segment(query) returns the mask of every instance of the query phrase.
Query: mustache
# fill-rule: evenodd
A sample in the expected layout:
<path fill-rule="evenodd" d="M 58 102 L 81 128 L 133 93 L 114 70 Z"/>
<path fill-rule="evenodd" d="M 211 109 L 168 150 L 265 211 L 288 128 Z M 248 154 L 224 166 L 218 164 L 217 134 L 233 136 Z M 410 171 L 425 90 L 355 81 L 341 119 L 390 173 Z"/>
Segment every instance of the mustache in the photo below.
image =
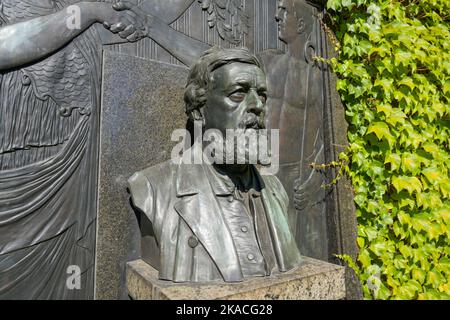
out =
<path fill-rule="evenodd" d="M 252 114 L 246 116 L 239 126 L 240 129 L 253 129 L 257 130 L 266 128 L 265 123 L 265 117 L 263 116 L 259 116 Z"/>

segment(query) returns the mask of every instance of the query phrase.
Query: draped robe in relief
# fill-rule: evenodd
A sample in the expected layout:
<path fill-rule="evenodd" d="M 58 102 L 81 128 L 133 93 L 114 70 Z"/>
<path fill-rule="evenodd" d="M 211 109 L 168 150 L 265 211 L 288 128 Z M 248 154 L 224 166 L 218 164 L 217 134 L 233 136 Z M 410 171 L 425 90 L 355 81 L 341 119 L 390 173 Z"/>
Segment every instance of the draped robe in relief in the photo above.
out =
<path fill-rule="evenodd" d="M 91 27 L 64 47 L 44 60 L 12 70 L 0 72 L 0 299 L 93 299 L 94 271 L 97 165 L 99 118 L 99 96 L 101 72 L 101 43 L 95 28 Z M 70 0 L 49 1 L 45 0 L 0 0 L 0 27 L 28 19 L 53 13 L 66 7 Z M 81 290 L 71 290 L 66 286 L 68 266 L 81 267 Z"/>

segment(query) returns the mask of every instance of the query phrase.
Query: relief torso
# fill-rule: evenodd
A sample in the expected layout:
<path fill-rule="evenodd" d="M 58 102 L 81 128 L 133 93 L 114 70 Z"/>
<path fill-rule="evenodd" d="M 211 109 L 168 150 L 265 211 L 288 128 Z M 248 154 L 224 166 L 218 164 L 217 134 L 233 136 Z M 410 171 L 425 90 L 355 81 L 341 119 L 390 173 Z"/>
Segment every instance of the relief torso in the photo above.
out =
<path fill-rule="evenodd" d="M 268 126 L 273 129 L 280 129 L 280 163 L 286 163 L 297 162 L 301 160 L 301 139 L 303 132 L 305 117 L 305 111 L 308 83 L 308 73 L 309 65 L 304 62 L 285 54 L 271 58 L 266 66 L 268 77 L 269 95 L 268 102 L 269 114 L 268 119 L 269 123 Z"/>
<path fill-rule="evenodd" d="M 48 299 L 54 297 L 61 299 L 79 298 L 86 299 L 92 296 L 95 234 L 97 165 L 98 112 L 101 69 L 101 45 L 95 29 L 91 27 L 72 40 L 66 45 L 41 60 L 16 68 L 0 72 L 0 189 L 2 193 L 0 200 L 0 274 L 5 274 L 0 279 L 0 298 Z M 0 0 L 0 28 L 39 17 L 47 16 L 62 10 L 73 1 L 21 0 Z M 84 274 L 89 274 L 83 281 L 83 289 L 78 291 L 70 290 L 63 285 L 68 261 L 79 266 Z"/>

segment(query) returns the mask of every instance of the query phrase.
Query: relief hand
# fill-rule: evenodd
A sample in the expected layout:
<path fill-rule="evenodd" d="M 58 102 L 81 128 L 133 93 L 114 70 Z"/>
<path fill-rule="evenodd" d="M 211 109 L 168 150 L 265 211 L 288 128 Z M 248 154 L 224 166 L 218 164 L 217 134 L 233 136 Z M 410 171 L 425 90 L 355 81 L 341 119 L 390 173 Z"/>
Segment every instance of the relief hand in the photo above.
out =
<path fill-rule="evenodd" d="M 144 13 L 130 1 L 120 1 L 112 6 L 116 14 L 110 19 L 103 21 L 104 26 L 112 32 L 119 35 L 122 38 L 130 42 L 134 42 L 139 40 L 148 36 L 148 30 L 152 20 L 151 16 Z"/>
<path fill-rule="evenodd" d="M 295 209 L 300 211 L 305 209 L 309 207 L 319 201 L 322 193 L 322 177 L 320 173 L 315 171 L 312 171 L 309 177 L 305 182 L 301 183 L 301 179 L 297 179 L 294 183 L 294 199 L 293 201 Z"/>

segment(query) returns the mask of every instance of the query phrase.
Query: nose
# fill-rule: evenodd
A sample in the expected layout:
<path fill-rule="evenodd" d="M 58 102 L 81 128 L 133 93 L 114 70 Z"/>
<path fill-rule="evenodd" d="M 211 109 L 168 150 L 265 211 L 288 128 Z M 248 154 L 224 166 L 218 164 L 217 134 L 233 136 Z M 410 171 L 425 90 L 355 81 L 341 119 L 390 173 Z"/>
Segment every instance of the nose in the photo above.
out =
<path fill-rule="evenodd" d="M 260 98 L 259 94 L 255 91 L 252 90 L 248 97 L 248 103 L 247 101 L 248 108 L 247 112 L 251 112 L 259 116 L 262 112 L 263 113 L 265 105 L 261 99 Z"/>

